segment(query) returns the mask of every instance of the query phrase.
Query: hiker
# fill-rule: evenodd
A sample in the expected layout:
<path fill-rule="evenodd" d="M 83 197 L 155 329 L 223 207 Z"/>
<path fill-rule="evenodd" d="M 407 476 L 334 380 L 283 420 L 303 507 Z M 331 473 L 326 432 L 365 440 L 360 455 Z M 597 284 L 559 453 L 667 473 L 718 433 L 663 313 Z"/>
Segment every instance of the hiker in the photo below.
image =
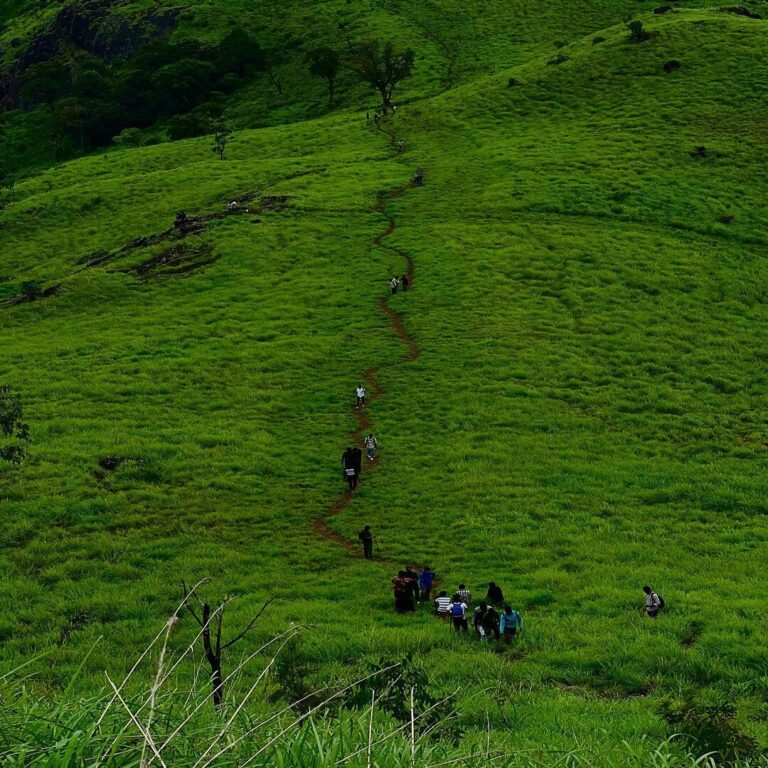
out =
<path fill-rule="evenodd" d="M 512 609 L 510 605 L 505 605 L 499 621 L 499 630 L 505 641 L 508 645 L 516 637 L 518 629 L 523 630 L 523 620 L 521 615 L 517 611 Z"/>
<path fill-rule="evenodd" d="M 421 601 L 426 602 L 430 600 L 432 586 L 435 579 L 436 575 L 429 567 L 428 565 L 424 565 L 420 574 L 419 575 L 419 586 L 421 590 Z"/>
<path fill-rule="evenodd" d="M 362 451 L 359 447 L 355 447 L 351 449 L 351 453 L 352 465 L 355 469 L 357 475 L 359 479 L 361 473 L 362 461 Z"/>
<path fill-rule="evenodd" d="M 462 602 L 464 602 L 468 605 L 471 605 L 472 601 L 472 596 L 470 590 L 467 589 L 463 583 L 459 584 L 457 593 Z"/>
<path fill-rule="evenodd" d="M 365 398 L 366 392 L 365 388 L 362 384 L 357 387 L 356 391 L 357 397 L 356 408 L 365 407 Z"/>
<path fill-rule="evenodd" d="M 407 565 L 404 573 L 408 588 L 408 598 L 410 607 L 409 610 L 416 610 L 420 595 L 419 590 L 419 575 L 413 568 L 411 565 Z"/>
<path fill-rule="evenodd" d="M 393 276 L 390 281 L 391 294 L 396 296 L 399 283 L 397 277 Z"/>
<path fill-rule="evenodd" d="M 451 598 L 448 597 L 446 591 L 442 589 L 434 602 L 434 613 L 440 618 L 447 618 L 449 615 L 449 611 L 451 603 Z"/>
<path fill-rule="evenodd" d="M 449 606 L 449 615 L 451 618 L 454 627 L 457 633 L 461 631 L 468 632 L 468 627 L 466 613 L 468 607 L 467 604 L 462 601 L 460 596 L 457 592 L 453 597 Z"/>
<path fill-rule="evenodd" d="M 392 581 L 396 612 L 403 613 L 413 610 L 412 603 L 410 596 L 411 593 L 410 588 L 409 581 L 404 570 L 401 570 L 396 577 L 393 578 Z"/>
<path fill-rule="evenodd" d="M 238 202 L 235 200 L 231 200 L 228 204 L 227 208 L 229 212 L 235 212 L 238 208 Z"/>
<path fill-rule="evenodd" d="M 403 153 L 405 150 L 405 143 L 402 139 L 397 142 L 397 149 L 399 153 Z"/>
<path fill-rule="evenodd" d="M 342 455 L 341 461 L 343 469 L 350 467 L 354 467 L 354 448 L 350 446 L 345 449 Z"/>
<path fill-rule="evenodd" d="M 656 618 L 659 612 L 664 606 L 665 604 L 663 600 L 651 587 L 646 585 L 642 589 L 646 596 L 645 609 L 646 614 L 651 618 Z"/>
<path fill-rule="evenodd" d="M 176 213 L 174 223 L 174 227 L 179 228 L 183 227 L 187 222 L 187 215 L 184 211 L 180 211 Z"/>
<path fill-rule="evenodd" d="M 493 634 L 498 641 L 499 637 L 499 618 L 498 613 L 493 607 L 482 601 L 479 606 L 475 609 L 473 616 L 473 626 L 478 636 L 481 640 L 486 640 L 489 634 Z"/>
<path fill-rule="evenodd" d="M 401 283 L 402 291 L 405 292 L 408 290 L 409 285 L 409 281 L 408 277 L 405 273 L 401 278 L 400 283 Z"/>
<path fill-rule="evenodd" d="M 355 468 L 352 466 L 344 469 L 345 478 L 348 484 L 349 492 L 353 493 L 357 486 L 358 482 L 358 474 Z"/>
<path fill-rule="evenodd" d="M 378 444 L 374 434 L 370 433 L 365 440 L 365 445 L 366 453 L 370 461 L 373 461 L 375 458 Z"/>
<path fill-rule="evenodd" d="M 424 182 L 424 173 L 423 169 L 419 169 L 414 176 L 413 181 L 413 185 L 419 187 L 423 186 Z"/>
<path fill-rule="evenodd" d="M 366 122 L 369 123 L 370 121 L 370 112 L 366 112 Z"/>
<path fill-rule="evenodd" d="M 397 112 L 397 106 L 393 104 L 391 107 L 393 114 L 393 116 L 396 116 Z"/>
<path fill-rule="evenodd" d="M 377 127 L 378 127 L 379 123 L 379 116 L 377 112 L 375 112 L 374 115 L 374 122 Z"/>
<path fill-rule="evenodd" d="M 373 537 L 369 525 L 367 525 L 358 533 L 358 537 L 362 543 L 365 559 L 372 559 L 373 541 Z"/>
<path fill-rule="evenodd" d="M 488 586 L 488 590 L 486 598 L 488 603 L 497 607 L 500 607 L 504 602 L 504 597 L 501 588 L 496 585 L 495 582 L 490 582 Z"/>

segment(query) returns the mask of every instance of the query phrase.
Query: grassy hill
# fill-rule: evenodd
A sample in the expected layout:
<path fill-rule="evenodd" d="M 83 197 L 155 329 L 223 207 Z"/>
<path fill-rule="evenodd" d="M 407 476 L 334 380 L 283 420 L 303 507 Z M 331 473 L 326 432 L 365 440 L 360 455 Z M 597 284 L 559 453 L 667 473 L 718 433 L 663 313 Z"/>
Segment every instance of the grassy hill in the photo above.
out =
<path fill-rule="evenodd" d="M 766 417 L 765 139 L 766 23 L 707 3 L 676 3 L 662 15 L 640 2 L 484 3 L 243 3 L 220 1 L 183 7 L 174 35 L 220 40 L 236 19 L 281 60 L 282 95 L 261 70 L 228 95 L 225 115 L 237 129 L 223 163 L 214 158 L 209 137 L 96 152 L 21 180 L 0 216 L 3 349 L 0 380 L 21 393 L 32 436 L 28 461 L 2 470 L 0 580 L 5 751 L 78 731 L 66 702 L 80 695 L 79 718 L 88 721 L 105 678 L 121 679 L 179 603 L 182 579 L 213 578 L 203 590 L 215 604 L 229 594 L 224 631 L 235 633 L 269 596 L 276 600 L 226 662 L 230 669 L 288 626 L 305 626 L 236 727 L 275 712 L 304 687 L 342 686 L 407 657 L 402 695 L 425 678 L 434 701 L 453 694 L 447 731 L 419 742 L 420 765 L 468 757 L 487 765 L 489 743 L 509 765 L 677 765 L 711 751 L 716 765 L 744 757 L 759 766 L 768 742 L 766 711 Z M 405 562 L 431 563 L 450 591 L 463 581 L 479 596 L 493 579 L 526 618 L 526 630 L 512 649 L 455 636 L 426 609 L 404 616 L 393 613 L 389 578 Z M 305 75 L 307 50 L 349 34 L 353 41 L 379 36 L 416 49 L 416 71 L 396 96 L 399 111 L 378 129 L 364 117 L 376 102 L 350 74 L 336 106 L 327 107 L 323 82 Z M 310 742 L 263 758 L 266 764 L 329 765 L 365 743 L 371 684 L 337 716 L 315 726 L 336 741 L 330 757 Z M 346 499 L 338 460 L 345 445 L 374 429 L 382 451 L 352 500 Z M 6 38 L 32 36 L 61 9 L 49 3 L 25 14 L 0 12 Z M 639 611 L 646 582 L 663 593 L 668 607 L 655 623 Z M 194 640 L 198 626 L 185 614 L 167 641 L 174 655 Z M 356 532 L 367 522 L 376 532 L 376 562 L 358 558 Z M 386 302 L 389 278 L 411 263 L 414 285 Z M 363 379 L 374 396 L 363 423 L 353 409 L 354 388 Z M 178 210 L 206 219 L 185 237 L 171 227 Z M 194 765 L 200 753 L 194 734 L 168 765 Z M 147 688 L 156 670 L 156 652 L 137 669 L 136 689 Z M 401 752 L 377 756 L 381 766 L 410 760 L 408 741 L 395 737 Z M 84 766 L 101 743 L 91 734 L 75 751 Z M 179 665 L 177 690 L 194 685 L 196 665 Z M 642 19 L 648 39 L 632 43 L 626 23 Z M 400 727 L 396 713 L 380 711 L 375 729 Z M 124 3 L 113 12 L 140 14 L 159 4 Z M 233 197 L 252 211 L 221 216 Z M 409 183 L 419 166 L 427 172 L 423 189 Z M 56 727 L 31 729 L 35 711 Z M 230 696 L 257 678 L 247 669 Z M 171 713 L 156 728 L 173 729 Z"/>

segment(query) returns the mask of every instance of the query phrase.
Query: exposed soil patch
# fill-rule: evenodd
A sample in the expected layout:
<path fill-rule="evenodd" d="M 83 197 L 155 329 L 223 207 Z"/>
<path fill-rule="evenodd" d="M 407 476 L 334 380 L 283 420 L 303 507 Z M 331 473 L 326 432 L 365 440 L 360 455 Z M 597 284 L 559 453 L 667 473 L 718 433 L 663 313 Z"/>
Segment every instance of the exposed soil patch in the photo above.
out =
<path fill-rule="evenodd" d="M 14 306 L 25 303 L 35 302 L 57 295 L 60 291 L 61 287 L 61 283 L 57 283 L 34 291 L 30 290 L 7 298 L 0 301 L 0 306 Z"/>
<path fill-rule="evenodd" d="M 110 457 L 105 457 L 99 460 L 98 463 L 101 468 L 107 471 L 115 471 L 121 464 L 125 463 L 142 464 L 146 463 L 148 459 L 141 457 L 118 457 L 112 456 Z"/>
<path fill-rule="evenodd" d="M 193 272 L 217 261 L 220 256 L 209 243 L 200 242 L 195 244 L 182 243 L 155 255 L 146 261 L 125 271 L 135 274 L 144 281 L 154 278 L 178 276 Z"/>

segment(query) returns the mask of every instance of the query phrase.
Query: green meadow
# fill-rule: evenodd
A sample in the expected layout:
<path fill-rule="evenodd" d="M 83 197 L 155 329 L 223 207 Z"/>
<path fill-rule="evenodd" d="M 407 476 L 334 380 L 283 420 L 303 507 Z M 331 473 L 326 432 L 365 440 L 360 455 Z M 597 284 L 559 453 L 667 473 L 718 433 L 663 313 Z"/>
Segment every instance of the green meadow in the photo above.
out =
<path fill-rule="evenodd" d="M 101 149 L 21 175 L 0 212 L 0 381 L 20 393 L 31 434 L 27 461 L 0 469 L 0 753 L 12 766 L 399 765 L 642 766 L 765 765 L 768 753 L 768 495 L 766 197 L 767 22 L 690 0 L 656 15 L 653 3 L 595 0 L 541 4 L 495 0 L 277 3 L 206 0 L 184 13 L 176 35 L 216 41 L 238 18 L 268 51 L 281 49 L 282 94 L 261 74 L 229 96 L 225 115 L 234 132 L 222 162 L 213 154 L 211 137 Z M 462 581 L 480 598 L 493 579 L 527 623 L 513 647 L 457 636 L 424 606 L 414 614 L 394 613 L 390 579 L 406 563 L 431 564 L 449 593 Z M 344 70 L 336 105 L 328 106 L 323 80 L 306 75 L 305 50 L 339 39 L 340 29 L 354 41 L 376 37 L 415 49 L 415 73 L 396 90 L 397 114 L 374 126 L 375 97 Z M 224 610 L 224 637 L 235 637 L 267 599 L 275 598 L 251 632 L 224 654 L 225 674 L 255 654 L 225 689 L 226 708 L 213 712 L 196 623 L 188 611 L 162 636 L 187 584 L 206 579 L 199 592 Z M 354 408 L 355 388 L 371 370 L 380 387 L 365 410 L 381 451 L 347 504 L 339 459 L 346 445 L 365 436 Z M 62 4 L 0 4 L 0 42 L 32 36 Z M 238 196 L 252 201 L 184 236 L 172 228 L 175 214 L 218 215 Z M 155 713 L 146 728 L 168 744 L 157 757 L 125 710 Z M 653 584 L 668 604 L 656 621 L 644 617 L 642 585 Z M 414 264 L 412 288 L 389 298 L 389 277 L 406 272 L 406 254 Z M 366 523 L 374 529 L 376 560 L 360 558 L 356 533 Z M 113 690 L 141 656 L 121 704 L 99 719 Z M 290 703 L 319 690 L 343 693 L 316 711 Z M 642 19 L 649 39 L 630 42 L 627 21 Z M 32 284 L 52 295 L 16 303 Z M 147 695 L 178 659 L 151 707 Z M 411 691 L 423 719 L 411 730 Z M 212 746 L 226 722 L 228 751 Z M 167 4 L 131 2 L 125 13 Z M 423 188 L 410 184 L 417 168 L 426 170 Z M 173 732 L 196 701 L 183 735 Z"/>

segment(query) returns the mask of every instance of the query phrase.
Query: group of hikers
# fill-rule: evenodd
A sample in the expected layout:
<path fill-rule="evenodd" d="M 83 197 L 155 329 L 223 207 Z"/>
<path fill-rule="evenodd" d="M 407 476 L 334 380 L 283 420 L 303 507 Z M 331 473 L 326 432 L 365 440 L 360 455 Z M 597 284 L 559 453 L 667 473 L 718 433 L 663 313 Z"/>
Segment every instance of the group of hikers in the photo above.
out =
<path fill-rule="evenodd" d="M 347 482 L 350 493 L 354 492 L 357 486 L 362 466 L 362 458 L 363 454 L 361 449 L 355 446 L 348 446 L 342 454 L 343 479 Z M 367 458 L 371 461 L 375 461 L 378 444 L 377 438 L 370 432 L 364 442 L 364 446 Z M 358 407 L 364 407 L 365 403 L 365 388 L 361 385 L 358 389 Z"/>
<path fill-rule="evenodd" d="M 445 590 L 440 591 L 436 598 L 432 599 L 432 591 L 437 579 L 435 572 L 426 564 L 419 573 L 410 564 L 392 579 L 395 612 L 402 613 L 416 611 L 420 605 L 432 603 L 433 614 L 439 618 L 448 621 L 457 633 L 468 632 L 470 610 L 473 604 L 472 592 L 462 582 L 451 598 Z M 485 598 L 473 609 L 471 615 L 474 632 L 482 641 L 492 637 L 510 643 L 523 627 L 523 619 L 519 612 L 506 603 L 501 588 L 494 582 L 489 582 Z M 366 551 L 372 551 L 372 536 L 369 525 L 358 534 Z"/>

